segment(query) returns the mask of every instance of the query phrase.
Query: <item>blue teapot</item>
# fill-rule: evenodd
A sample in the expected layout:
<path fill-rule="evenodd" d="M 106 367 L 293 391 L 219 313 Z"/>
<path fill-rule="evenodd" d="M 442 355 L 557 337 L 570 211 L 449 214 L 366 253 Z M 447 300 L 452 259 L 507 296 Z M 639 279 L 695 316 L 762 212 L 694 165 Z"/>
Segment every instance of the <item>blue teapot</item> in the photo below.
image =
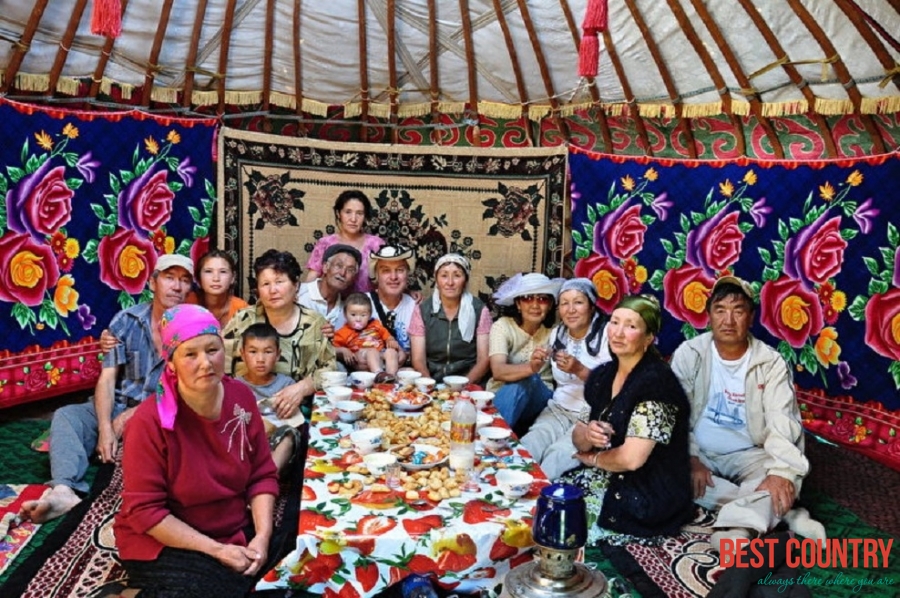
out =
<path fill-rule="evenodd" d="M 537 507 L 533 525 L 533 539 L 541 546 L 562 550 L 572 550 L 584 546 L 587 540 L 587 527 L 586 506 L 582 490 L 576 486 L 560 483 L 556 483 L 543 488 L 537 502 Z"/>

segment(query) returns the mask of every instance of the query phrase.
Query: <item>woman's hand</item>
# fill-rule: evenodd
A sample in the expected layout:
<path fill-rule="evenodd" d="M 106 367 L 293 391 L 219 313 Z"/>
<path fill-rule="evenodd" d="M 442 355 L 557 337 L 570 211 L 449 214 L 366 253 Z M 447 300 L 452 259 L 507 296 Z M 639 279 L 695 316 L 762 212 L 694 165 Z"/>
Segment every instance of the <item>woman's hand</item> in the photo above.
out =
<path fill-rule="evenodd" d="M 335 329 L 334 325 L 330 321 L 326 321 L 326 324 L 322 325 L 321 331 L 324 337 L 330 341 L 332 341 L 335 333 Z"/>
<path fill-rule="evenodd" d="M 249 575 L 248 571 L 254 567 L 256 571 L 262 566 L 263 560 L 263 555 L 253 548 L 230 544 L 221 544 L 213 555 L 215 559 L 230 569 L 243 574 Z"/>
<path fill-rule="evenodd" d="M 243 571 L 244 575 L 252 576 L 258 573 L 267 560 L 268 545 L 269 543 L 268 539 L 257 536 L 256 535 L 248 544 L 247 548 L 255 552 L 257 557 L 249 567 Z"/>
<path fill-rule="evenodd" d="M 273 408 L 277 416 L 281 419 L 287 419 L 294 415 L 299 407 L 304 397 L 314 392 L 314 389 L 310 389 L 311 383 L 307 378 L 302 380 L 284 388 L 273 395 L 271 402 Z"/>
<path fill-rule="evenodd" d="M 586 437 L 592 446 L 599 449 L 608 449 L 611 443 L 611 439 L 614 434 L 614 430 L 609 422 L 601 421 L 592 421 L 587 424 Z"/>
<path fill-rule="evenodd" d="M 560 371 L 582 378 L 586 369 L 584 365 L 575 357 L 564 351 L 557 351 L 554 357 L 557 367 Z"/>
<path fill-rule="evenodd" d="M 350 369 L 356 366 L 358 360 L 356 354 L 348 348 L 345 347 L 335 348 L 336 357 Z"/>
<path fill-rule="evenodd" d="M 532 373 L 539 373 L 551 356 L 551 352 L 549 348 L 545 346 L 538 346 L 533 351 L 530 358 L 529 363 Z"/>

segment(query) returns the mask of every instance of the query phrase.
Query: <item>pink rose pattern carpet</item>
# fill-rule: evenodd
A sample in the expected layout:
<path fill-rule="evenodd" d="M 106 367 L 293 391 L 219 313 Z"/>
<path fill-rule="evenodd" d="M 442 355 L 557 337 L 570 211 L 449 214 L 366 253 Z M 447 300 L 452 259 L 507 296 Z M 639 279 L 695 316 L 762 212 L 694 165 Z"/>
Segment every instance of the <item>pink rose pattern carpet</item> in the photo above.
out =
<path fill-rule="evenodd" d="M 856 448 L 900 469 L 900 443 L 897 439 L 900 378 L 900 214 L 892 204 L 900 169 L 900 156 L 809 162 L 739 160 L 708 162 L 623 158 L 576 152 L 569 156 L 572 181 L 572 236 L 576 275 L 590 277 L 597 286 L 603 308 L 608 312 L 627 293 L 655 293 L 667 312 L 658 344 L 663 354 L 671 354 L 681 340 L 703 332 L 708 322 L 704 304 L 716 278 L 731 273 L 751 283 L 759 301 L 753 334 L 778 349 L 792 368 L 806 428 L 845 446 Z"/>
<path fill-rule="evenodd" d="M 431 289 L 434 264 L 439 257 L 450 251 L 466 254 L 473 266 L 468 289 L 488 300 L 493 289 L 516 272 L 542 271 L 554 277 L 561 273 L 566 160 L 565 147 L 541 149 L 492 149 L 427 147 L 337 143 L 255 133 L 223 128 L 219 135 L 220 153 L 219 186 L 222 198 L 218 211 L 219 234 L 225 248 L 239 255 L 239 271 L 247 274 L 238 290 L 249 296 L 253 260 L 269 248 L 290 250 L 304 266 L 317 239 L 334 232 L 333 200 L 345 189 L 360 189 L 371 199 L 375 214 L 368 231 L 387 241 L 413 247 L 418 258 L 410 282 L 415 288 Z"/>
<path fill-rule="evenodd" d="M 167 253 L 196 254 L 207 246 L 215 200 L 212 156 L 213 120 L 162 119 L 136 113 L 95 113 L 40 109 L 0 99 L 0 129 L 5 143 L 0 144 L 0 286 L 0 318 L 4 332 L 0 361 L 0 407 L 93 387 L 101 368 L 96 340 L 116 311 L 150 297 L 146 284 L 159 255 Z"/>

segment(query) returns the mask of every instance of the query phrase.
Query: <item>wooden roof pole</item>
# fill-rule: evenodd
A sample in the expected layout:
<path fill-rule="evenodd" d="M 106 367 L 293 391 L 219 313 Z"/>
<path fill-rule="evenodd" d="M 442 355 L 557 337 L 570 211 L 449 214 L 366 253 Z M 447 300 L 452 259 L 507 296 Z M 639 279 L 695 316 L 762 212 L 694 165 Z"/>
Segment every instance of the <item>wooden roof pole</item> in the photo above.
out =
<path fill-rule="evenodd" d="M 269 112 L 272 85 L 274 36 L 274 12 L 276 0 L 268 0 L 266 6 L 264 51 L 263 62 L 263 75 L 261 95 L 261 110 L 265 112 Z"/>
<path fill-rule="evenodd" d="M 367 61 L 367 33 L 366 29 L 367 23 L 365 16 L 365 0 L 357 0 L 357 8 L 359 24 L 358 33 L 361 106 L 360 119 L 361 128 L 360 135 L 360 139 L 364 142 L 368 141 L 368 122 L 370 95 L 369 87 Z"/>
<path fill-rule="evenodd" d="M 398 100 L 399 96 L 396 60 L 396 0 L 388 0 L 387 5 L 387 32 L 389 83 L 390 87 L 389 94 L 390 114 L 389 121 L 392 126 L 391 131 L 392 144 L 397 144 L 399 141 L 399 131 L 397 127 L 398 119 Z"/>
<path fill-rule="evenodd" d="M 145 73 L 145 78 L 143 88 L 142 105 L 148 108 L 151 102 L 153 84 L 156 73 L 159 69 L 158 61 L 162 46 L 165 36 L 173 4 L 173 0 L 164 0 L 161 11 L 160 19 L 154 39 Z"/>
<path fill-rule="evenodd" d="M 554 88 L 545 56 L 526 2 L 525 0 L 517 0 L 518 5 L 532 45 L 547 95 L 551 110 L 552 117 L 558 129 L 563 136 L 564 140 L 568 142 L 570 137 L 567 123 L 560 116 L 560 105 Z"/>
<path fill-rule="evenodd" d="M 6 94 L 12 87 L 19 69 L 26 53 L 28 52 L 35 33 L 39 25 L 49 0 L 36 0 L 28 21 L 21 37 L 19 41 L 15 43 L 13 52 L 7 64 L 3 83 L 0 87 L 0 93 Z"/>
<path fill-rule="evenodd" d="M 789 5 L 807 28 L 828 57 L 836 57 L 832 65 L 838 79 L 845 88 L 857 114 L 861 120 L 871 139 L 875 153 L 885 153 L 885 148 L 879 131 L 871 116 L 861 113 L 862 96 L 842 59 L 826 34 L 802 4 L 797 0 L 786 0 Z"/>
<path fill-rule="evenodd" d="M 886 49 L 881 40 L 872 29 L 866 18 L 867 17 L 856 3 L 848 0 L 834 0 L 838 6 L 847 16 L 851 22 L 872 50 L 882 65 L 886 72 L 892 71 L 897 65 L 897 64 Z M 896 86 L 900 89 L 900 74 L 895 74 L 891 79 Z"/>
<path fill-rule="evenodd" d="M 100 54 L 97 65 L 93 73 L 90 88 L 87 96 L 91 100 L 95 99 L 99 94 L 100 88 L 105 71 L 106 66 L 110 59 L 113 47 L 115 43 L 115 37 L 107 36 Z M 128 0 L 121 0 L 121 9 L 124 16 L 128 4 Z"/>
<path fill-rule="evenodd" d="M 469 7 L 468 0 L 459 0 L 461 24 L 468 68 L 469 106 L 469 111 L 477 123 L 473 127 L 473 142 L 476 147 L 482 147 L 482 142 L 480 131 L 480 117 L 478 109 L 478 103 L 477 82 L 472 34 L 471 18 L 469 12 Z"/>
<path fill-rule="evenodd" d="M 667 0 L 668 4 L 672 10 L 683 32 L 706 68 L 722 100 L 722 112 L 729 115 L 735 134 L 738 154 L 746 155 L 746 144 L 743 127 L 740 119 L 732 113 L 732 101 L 726 84 L 714 61 L 698 36 L 690 20 L 684 12 L 677 0 Z"/>
<path fill-rule="evenodd" d="M 795 65 L 788 63 L 783 65 L 784 70 L 789 78 L 800 90 L 806 100 L 809 107 L 807 114 L 815 123 L 821 134 L 828 156 L 832 158 L 838 157 L 837 150 L 830 127 L 824 116 L 814 111 L 816 97 L 805 80 L 800 74 Z M 751 0 L 738 0 L 758 29 L 776 57 L 787 57 L 787 53 L 765 20 L 756 8 Z"/>
<path fill-rule="evenodd" d="M 292 26 L 292 48 L 294 71 L 295 110 L 297 115 L 302 115 L 303 111 L 302 67 L 301 42 L 302 38 L 301 33 L 301 0 L 294 0 L 293 5 Z M 298 135 L 307 133 L 306 125 L 302 123 L 298 123 Z"/>
<path fill-rule="evenodd" d="M 611 62 L 618 77 L 627 101 L 629 113 L 634 123 L 638 134 L 638 138 L 643 150 L 646 155 L 653 156 L 652 149 L 644 122 L 642 118 L 629 82 L 612 40 L 612 36 L 607 29 L 602 31 L 603 41 Z"/>
<path fill-rule="evenodd" d="M 750 104 L 750 109 L 764 130 L 771 144 L 776 157 L 780 159 L 784 159 L 784 150 L 776 132 L 772 126 L 768 118 L 763 115 L 761 104 L 758 93 L 752 87 L 751 83 L 717 24 L 702 1 L 695 0 L 690 1 L 713 38 L 739 84 L 744 91 L 745 96 Z"/>
<path fill-rule="evenodd" d="M 664 61 L 658 45 L 643 16 L 638 10 L 634 0 L 625 0 L 626 5 L 639 29 L 659 72 L 676 112 L 676 117 L 679 121 L 679 126 L 684 133 L 686 140 L 686 144 L 690 158 L 697 159 L 697 150 L 695 146 L 695 141 L 691 125 L 691 120 L 683 117 L 683 103 L 679 95 L 670 71 Z"/>
<path fill-rule="evenodd" d="M 437 53 L 437 19 L 436 0 L 428 0 L 427 5 L 429 20 L 428 26 L 429 44 L 429 50 L 428 57 L 429 61 L 431 113 L 432 124 L 440 122 L 439 105 L 440 92 Z M 433 130 L 430 137 L 433 144 L 443 145 L 443 131 L 439 130 Z"/>
<path fill-rule="evenodd" d="M 203 23 L 206 11 L 207 4 L 207 0 L 198 0 L 193 27 L 186 60 L 186 65 L 185 80 L 182 93 L 182 107 L 188 109 L 193 106 L 192 97 L 194 84 L 196 73 L 196 64 Z"/>
<path fill-rule="evenodd" d="M 601 137 L 605 146 L 605 150 L 610 154 L 614 153 L 612 137 L 605 111 L 600 104 L 601 100 L 595 80 L 589 80 L 588 89 L 595 106 L 596 116 L 600 126 Z M 581 41 L 580 30 L 576 23 L 574 16 L 567 0 L 560 0 L 560 4 L 568 27 L 573 38 L 574 46 L 574 56 L 577 56 Z"/>
<path fill-rule="evenodd" d="M 534 144 L 530 129 L 528 117 L 528 107 L 529 99 L 522 74 L 522 70 L 518 58 L 517 51 L 511 33 L 507 19 L 502 7 L 501 0 L 493 0 L 493 5 L 504 39 L 510 58 L 515 79 L 518 93 L 521 100 L 521 112 L 520 116 L 525 124 L 525 133 L 529 145 L 533 146 Z"/>
<path fill-rule="evenodd" d="M 52 66 L 48 76 L 48 92 L 51 96 L 55 94 L 60 74 L 68 56 L 70 49 L 76 33 L 79 22 L 84 12 L 87 0 L 77 0 L 71 15 L 66 29 L 62 37 L 59 42 L 59 46 Z"/>
<path fill-rule="evenodd" d="M 227 72 L 228 59 L 231 37 L 234 24 L 234 20 L 236 4 L 236 0 L 228 0 L 226 7 L 225 18 L 222 28 L 221 40 L 219 54 L 219 60 L 217 70 L 218 77 L 217 82 L 217 93 L 218 99 L 217 114 L 221 116 L 225 111 L 225 99 Z"/>

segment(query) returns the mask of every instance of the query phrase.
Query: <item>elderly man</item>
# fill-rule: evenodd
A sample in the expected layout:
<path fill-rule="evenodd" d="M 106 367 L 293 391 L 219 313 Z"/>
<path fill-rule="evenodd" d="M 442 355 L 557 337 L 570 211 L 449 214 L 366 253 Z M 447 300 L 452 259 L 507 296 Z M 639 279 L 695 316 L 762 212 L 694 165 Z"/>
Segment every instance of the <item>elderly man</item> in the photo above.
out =
<path fill-rule="evenodd" d="M 691 424 L 690 445 L 693 489 L 696 502 L 707 508 L 719 510 L 711 543 L 715 551 L 723 539 L 751 538 L 768 532 L 783 518 L 793 530 L 808 537 L 824 537 L 824 528 L 803 509 L 792 509 L 803 479 L 809 473 L 809 464 L 804 454 L 803 431 L 789 368 L 778 352 L 752 336 L 749 331 L 755 312 L 752 287 L 738 277 L 724 276 L 715 283 L 707 303 L 711 331 L 683 342 L 673 354 L 671 365 L 691 401 Z"/>
<path fill-rule="evenodd" d="M 385 245 L 376 252 L 369 254 L 369 276 L 374 282 L 375 290 L 369 293 L 375 315 L 394 336 L 400 346 L 400 363 L 405 364 L 408 360 L 410 349 L 410 341 L 407 329 L 417 302 L 413 297 L 406 293 L 411 268 L 410 261 L 414 258 L 412 249 L 400 246 Z"/>
<path fill-rule="evenodd" d="M 361 254 L 356 248 L 345 244 L 336 244 L 329 247 L 323 254 L 323 272 L 320 277 L 300 285 L 297 296 L 297 301 L 300 305 L 314 310 L 326 318 L 333 328 L 328 331 L 324 331 L 329 338 L 345 323 L 342 295 L 355 284 L 361 261 Z"/>
<path fill-rule="evenodd" d="M 194 267 L 190 258 L 176 254 L 167 254 L 159 257 L 148 283 L 153 295 L 151 302 L 135 305 L 116 314 L 109 325 L 109 331 L 118 341 L 113 349 L 106 353 L 93 398 L 84 403 L 62 407 L 55 412 L 51 424 L 50 442 L 51 488 L 38 500 L 24 502 L 20 517 L 40 523 L 64 515 L 82 500 L 80 496 L 90 490 L 84 479 L 91 453 L 95 450 L 102 462 L 114 462 L 124 427 L 138 404 L 155 391 L 158 380 L 164 365 L 157 326 L 164 311 L 183 302 L 191 288 Z"/>

